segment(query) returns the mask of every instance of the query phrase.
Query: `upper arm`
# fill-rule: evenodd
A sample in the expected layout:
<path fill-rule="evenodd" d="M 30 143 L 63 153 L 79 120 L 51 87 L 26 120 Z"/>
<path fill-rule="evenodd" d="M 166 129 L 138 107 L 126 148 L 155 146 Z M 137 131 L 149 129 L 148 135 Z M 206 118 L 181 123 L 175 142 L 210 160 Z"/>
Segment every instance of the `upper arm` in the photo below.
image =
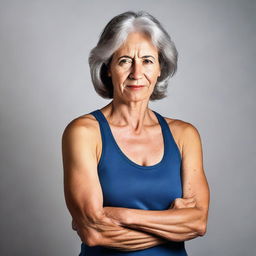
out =
<path fill-rule="evenodd" d="M 103 199 L 102 192 L 97 172 L 96 142 L 97 140 L 95 130 L 95 125 L 92 124 L 92 120 L 74 120 L 65 129 L 62 136 L 62 153 L 64 176 L 64 193 L 67 206 L 73 218 L 80 224 L 84 225 L 86 220 L 93 220 L 98 218 L 101 214 L 103 210 Z"/>
<path fill-rule="evenodd" d="M 209 202 L 210 198 L 210 193 L 208 183 L 205 174 L 203 164 L 203 156 L 202 145 L 200 135 L 197 129 L 193 125 L 189 123 L 185 123 L 185 126 L 182 133 L 182 168 L 183 190 L 183 197 L 186 198 L 190 197 L 194 197 L 196 201 L 196 207 L 202 210 L 205 214 L 206 219 L 208 215 Z"/>

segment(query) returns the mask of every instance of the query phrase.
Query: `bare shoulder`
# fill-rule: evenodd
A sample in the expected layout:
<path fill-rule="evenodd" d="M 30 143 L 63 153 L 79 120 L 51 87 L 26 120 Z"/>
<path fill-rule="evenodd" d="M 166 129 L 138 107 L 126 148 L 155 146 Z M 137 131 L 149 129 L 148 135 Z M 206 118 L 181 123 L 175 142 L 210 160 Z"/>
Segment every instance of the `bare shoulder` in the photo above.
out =
<path fill-rule="evenodd" d="M 64 133 L 67 130 L 73 129 L 75 128 L 88 129 L 92 128 L 93 129 L 97 123 L 96 119 L 95 118 L 92 114 L 86 114 L 75 118 L 69 122 L 67 126 L 65 128 Z"/>
<path fill-rule="evenodd" d="M 93 115 L 89 114 L 85 114 L 85 115 L 80 116 L 70 121 L 65 128 L 62 135 L 62 140 L 77 139 L 86 138 L 90 138 L 89 142 L 95 142 L 98 137 L 99 133 L 99 126 L 97 121 Z"/>
<path fill-rule="evenodd" d="M 197 128 L 193 124 L 183 120 L 170 118 L 166 117 L 165 118 L 173 134 L 174 133 L 178 135 L 176 136 L 183 135 L 185 134 L 183 133 L 198 133 L 198 132 Z"/>
<path fill-rule="evenodd" d="M 200 136 L 197 128 L 192 124 L 188 122 L 183 120 L 164 117 L 168 124 L 175 141 L 180 150 L 181 154 L 184 143 L 185 145 L 188 140 L 195 140 L 200 139 Z"/>

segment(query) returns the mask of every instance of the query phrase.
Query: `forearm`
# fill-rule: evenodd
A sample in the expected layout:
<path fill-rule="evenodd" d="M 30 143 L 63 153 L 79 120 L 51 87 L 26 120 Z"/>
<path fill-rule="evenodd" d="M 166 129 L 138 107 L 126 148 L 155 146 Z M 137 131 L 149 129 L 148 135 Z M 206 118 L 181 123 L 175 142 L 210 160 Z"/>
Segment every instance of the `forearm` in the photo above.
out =
<path fill-rule="evenodd" d="M 119 222 L 114 222 L 111 218 L 104 216 L 99 219 L 85 228 L 80 229 L 78 233 L 81 239 L 90 236 L 91 237 L 89 245 L 92 246 L 97 246 L 95 245 L 107 247 L 118 250 L 125 251 L 134 251 L 148 248 L 168 242 L 169 241 L 152 234 L 144 231 L 134 230 L 128 227 L 123 227 L 117 224 Z M 88 238 L 84 242 L 88 244 Z"/>
<path fill-rule="evenodd" d="M 101 237 L 101 242 L 97 244 L 100 245 L 108 247 L 115 249 L 126 251 L 131 251 L 144 249 L 168 242 L 168 241 L 153 234 L 144 231 L 134 230 L 128 227 L 124 227 L 117 225 L 113 225 L 111 229 L 100 228 L 99 230 Z"/>
<path fill-rule="evenodd" d="M 125 227 L 129 227 L 134 229 L 148 232 L 168 240 L 175 241 L 183 241 L 192 239 L 196 237 L 204 234 L 205 226 L 204 228 L 205 222 L 204 214 L 201 209 L 195 208 L 171 209 L 160 211 L 123 208 L 109 209 L 111 214 L 113 218 L 119 220 L 120 224 Z"/>

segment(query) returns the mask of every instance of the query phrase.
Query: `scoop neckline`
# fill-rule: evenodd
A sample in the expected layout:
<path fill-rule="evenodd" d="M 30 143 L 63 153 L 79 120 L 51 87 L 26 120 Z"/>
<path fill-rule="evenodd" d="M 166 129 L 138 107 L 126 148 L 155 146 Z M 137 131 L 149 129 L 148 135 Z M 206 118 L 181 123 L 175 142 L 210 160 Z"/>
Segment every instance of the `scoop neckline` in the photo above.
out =
<path fill-rule="evenodd" d="M 167 151 L 167 143 L 163 125 L 160 119 L 160 114 L 159 114 L 153 110 L 152 111 L 155 115 L 157 118 L 159 125 L 160 125 L 163 139 L 164 148 L 164 152 L 162 157 L 160 161 L 154 165 L 144 166 L 141 165 L 136 163 L 127 156 L 126 155 L 121 149 L 117 143 L 112 132 L 111 128 L 107 119 L 104 115 L 102 111 L 99 109 L 97 109 L 97 110 L 103 118 L 106 123 L 109 134 L 113 142 L 113 143 L 119 152 L 122 157 L 131 165 L 140 169 L 154 169 L 159 167 L 162 166 L 165 160 Z"/>

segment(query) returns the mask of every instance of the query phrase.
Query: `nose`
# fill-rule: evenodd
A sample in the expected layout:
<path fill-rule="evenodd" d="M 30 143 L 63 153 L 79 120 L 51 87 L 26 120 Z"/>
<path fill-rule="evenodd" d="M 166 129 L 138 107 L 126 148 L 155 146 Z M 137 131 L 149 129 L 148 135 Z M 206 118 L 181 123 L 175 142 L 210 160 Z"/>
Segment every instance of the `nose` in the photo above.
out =
<path fill-rule="evenodd" d="M 129 78 L 132 79 L 137 80 L 142 78 L 143 76 L 143 70 L 142 70 L 143 68 L 141 64 L 141 63 L 134 61 L 133 65 L 132 66 L 131 71 L 129 75 Z"/>

